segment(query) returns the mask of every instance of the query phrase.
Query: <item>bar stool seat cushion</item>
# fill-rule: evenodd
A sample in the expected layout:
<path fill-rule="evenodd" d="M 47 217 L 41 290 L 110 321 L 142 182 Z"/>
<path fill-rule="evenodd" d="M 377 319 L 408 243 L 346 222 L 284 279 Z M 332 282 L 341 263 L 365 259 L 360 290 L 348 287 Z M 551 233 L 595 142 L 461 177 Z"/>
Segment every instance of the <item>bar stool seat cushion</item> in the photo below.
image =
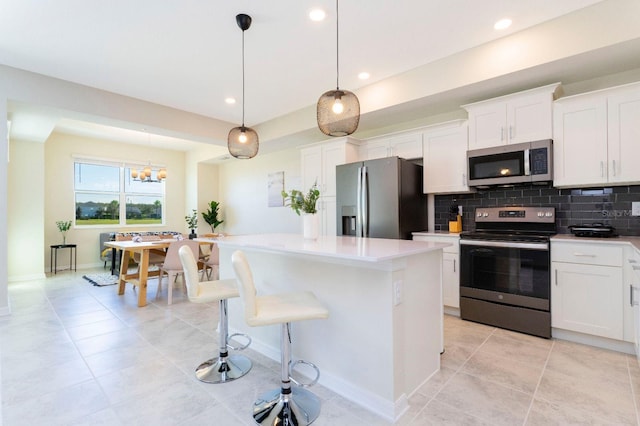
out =
<path fill-rule="evenodd" d="M 256 316 L 252 318 L 248 318 L 247 321 L 250 326 L 260 326 L 278 324 L 303 320 L 322 319 L 328 318 L 329 312 L 324 306 L 323 307 L 312 292 L 304 291 L 306 292 L 287 293 L 276 295 L 261 296 L 256 298 Z"/>
<path fill-rule="evenodd" d="M 238 282 L 240 294 L 245 306 L 245 320 L 249 326 L 263 326 L 297 321 L 328 318 L 329 312 L 318 300 L 312 292 L 307 291 L 277 294 L 273 295 L 257 296 L 252 272 L 243 252 L 237 251 L 232 254 L 232 262 Z"/>
<path fill-rule="evenodd" d="M 193 296 L 189 295 L 189 301 L 197 303 L 204 303 L 217 301 L 232 298 L 239 297 L 239 293 L 236 278 L 233 279 L 229 279 L 199 282 L 196 291 L 196 295 Z"/>

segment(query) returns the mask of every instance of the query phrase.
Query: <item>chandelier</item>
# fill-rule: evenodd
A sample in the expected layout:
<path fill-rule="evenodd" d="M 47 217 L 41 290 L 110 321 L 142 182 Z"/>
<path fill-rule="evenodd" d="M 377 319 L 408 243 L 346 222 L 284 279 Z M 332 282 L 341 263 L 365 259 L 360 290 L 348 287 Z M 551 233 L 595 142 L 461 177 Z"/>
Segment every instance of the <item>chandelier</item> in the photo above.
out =
<path fill-rule="evenodd" d="M 167 173 L 166 168 L 162 167 L 155 171 L 155 178 L 153 178 L 153 172 L 152 167 L 149 161 L 148 165 L 143 168 L 139 171 L 135 166 L 131 168 L 131 177 L 134 181 L 145 182 L 154 182 L 158 183 L 163 181 L 167 177 Z M 147 130 L 147 137 L 148 145 L 151 147 L 150 133 Z"/>
<path fill-rule="evenodd" d="M 145 182 L 154 182 L 158 183 L 163 181 L 167 176 L 166 168 L 163 167 L 158 169 L 155 173 L 155 179 L 152 177 L 153 173 L 151 165 L 149 164 L 139 171 L 135 168 L 131 167 L 131 176 L 134 181 Z"/>

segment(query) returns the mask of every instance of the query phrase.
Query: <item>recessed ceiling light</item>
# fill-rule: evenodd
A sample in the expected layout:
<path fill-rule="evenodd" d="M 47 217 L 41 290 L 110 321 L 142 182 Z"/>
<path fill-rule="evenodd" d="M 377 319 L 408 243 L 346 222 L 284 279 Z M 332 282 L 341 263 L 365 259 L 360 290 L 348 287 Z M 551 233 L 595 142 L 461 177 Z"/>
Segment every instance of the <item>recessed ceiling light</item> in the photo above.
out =
<path fill-rule="evenodd" d="M 231 97 L 227 97 L 225 100 L 226 103 L 231 105 L 236 103 L 236 99 Z"/>
<path fill-rule="evenodd" d="M 358 78 L 362 80 L 365 80 L 369 78 L 370 76 L 371 75 L 367 72 L 361 72 L 358 74 Z"/>
<path fill-rule="evenodd" d="M 501 19 L 494 24 L 494 29 L 498 30 L 502 30 L 506 29 L 511 26 L 512 22 L 511 19 L 507 18 L 502 18 L 504 19 Z"/>
<path fill-rule="evenodd" d="M 325 19 L 326 15 L 325 11 L 321 9 L 313 9 L 309 14 L 309 18 L 313 21 L 322 21 Z"/>

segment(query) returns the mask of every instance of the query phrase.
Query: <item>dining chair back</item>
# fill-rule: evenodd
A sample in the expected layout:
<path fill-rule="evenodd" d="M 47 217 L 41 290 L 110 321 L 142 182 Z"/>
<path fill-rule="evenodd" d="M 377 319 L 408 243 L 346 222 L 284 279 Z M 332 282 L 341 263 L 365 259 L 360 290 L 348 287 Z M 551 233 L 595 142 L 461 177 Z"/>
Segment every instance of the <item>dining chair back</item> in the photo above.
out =
<path fill-rule="evenodd" d="M 178 276 L 183 274 L 183 268 L 179 254 L 179 249 L 184 246 L 189 247 L 193 253 L 198 253 L 199 248 L 199 244 L 197 241 L 189 240 L 178 240 L 170 243 L 170 244 L 167 250 L 164 262 L 160 265 L 160 272 L 156 297 L 157 299 L 162 289 L 162 280 L 165 273 L 168 277 L 168 284 L 167 288 L 168 298 L 168 305 L 172 304 L 172 284 Z"/>
<path fill-rule="evenodd" d="M 217 244 L 213 243 L 210 245 L 200 245 L 201 260 L 203 268 L 202 273 L 202 279 L 204 279 L 204 275 L 206 274 L 208 280 L 214 279 L 218 279 L 219 275 L 219 249 Z"/>

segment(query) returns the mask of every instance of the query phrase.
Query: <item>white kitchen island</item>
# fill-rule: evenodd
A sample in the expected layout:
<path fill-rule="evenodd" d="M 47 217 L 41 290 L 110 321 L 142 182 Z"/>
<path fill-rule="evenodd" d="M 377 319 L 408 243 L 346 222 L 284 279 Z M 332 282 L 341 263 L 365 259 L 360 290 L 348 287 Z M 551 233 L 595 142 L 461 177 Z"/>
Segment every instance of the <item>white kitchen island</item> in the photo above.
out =
<path fill-rule="evenodd" d="M 347 237 L 322 236 L 315 240 L 305 240 L 301 235 L 285 234 L 261 234 L 227 237 L 216 240 L 220 248 L 220 278 L 233 278 L 231 255 L 237 249 L 244 251 L 251 266 L 259 295 L 306 290 L 312 291 L 329 310 L 329 319 L 298 322 L 292 324 L 292 359 L 304 359 L 317 365 L 321 371 L 320 384 L 392 421 L 400 417 L 408 407 L 408 398 L 440 368 L 443 323 L 441 285 L 442 248 L 449 244 L 411 241 Z M 248 333 L 254 339 L 251 348 L 275 360 L 280 361 L 280 326 L 248 327 L 244 321 L 242 301 L 237 298 L 229 300 L 229 321 L 231 331 Z M 274 372 L 274 386 L 280 377 Z"/>

